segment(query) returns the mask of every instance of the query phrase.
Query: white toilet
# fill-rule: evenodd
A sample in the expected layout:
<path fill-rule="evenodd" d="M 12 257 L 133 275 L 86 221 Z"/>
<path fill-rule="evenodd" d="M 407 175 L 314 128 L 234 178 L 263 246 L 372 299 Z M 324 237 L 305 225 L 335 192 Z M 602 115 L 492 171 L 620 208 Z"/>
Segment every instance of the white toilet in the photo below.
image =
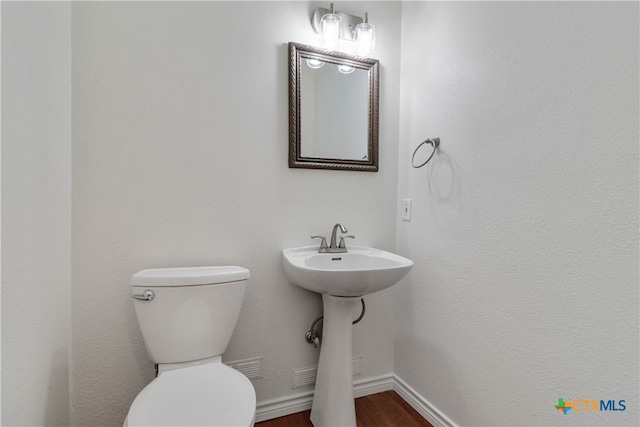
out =
<path fill-rule="evenodd" d="M 250 276 L 249 270 L 236 266 L 148 269 L 134 274 L 131 279 L 135 310 L 149 357 L 158 365 L 158 376 L 139 393 L 130 408 L 124 426 L 253 426 L 255 421 L 256 399 L 254 387 L 246 376 L 222 363 L 222 355 L 226 349 L 235 327 L 243 301 L 247 280 Z"/>

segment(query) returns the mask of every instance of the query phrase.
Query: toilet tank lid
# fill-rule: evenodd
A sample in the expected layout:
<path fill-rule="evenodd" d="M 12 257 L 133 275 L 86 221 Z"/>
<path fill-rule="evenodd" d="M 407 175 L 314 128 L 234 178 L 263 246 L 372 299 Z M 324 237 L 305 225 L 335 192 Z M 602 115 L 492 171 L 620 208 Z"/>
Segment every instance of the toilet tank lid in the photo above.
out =
<path fill-rule="evenodd" d="M 134 274 L 131 278 L 130 284 L 133 286 L 165 286 L 169 287 L 203 285 L 225 283 L 249 279 L 250 275 L 249 270 L 243 267 L 235 266 L 204 266 L 202 267 L 162 268 L 154 269 L 146 269 Z"/>

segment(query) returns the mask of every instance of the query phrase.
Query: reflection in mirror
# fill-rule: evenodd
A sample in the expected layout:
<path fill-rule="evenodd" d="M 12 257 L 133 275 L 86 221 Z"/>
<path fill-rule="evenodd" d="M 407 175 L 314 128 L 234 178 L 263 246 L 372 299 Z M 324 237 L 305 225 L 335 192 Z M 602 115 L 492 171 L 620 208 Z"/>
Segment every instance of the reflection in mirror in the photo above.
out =
<path fill-rule="evenodd" d="M 332 52 L 290 42 L 290 138 L 289 167 L 359 170 L 366 171 L 378 171 L 378 61 Z"/>
<path fill-rule="evenodd" d="M 301 67 L 300 110 L 301 118 L 301 153 L 302 157 L 315 158 L 335 158 L 355 160 L 366 160 L 368 156 L 368 70 L 352 68 L 340 71 L 336 64 L 328 64 L 315 70 L 307 65 L 307 61 L 303 61 Z M 339 94 L 345 94 L 346 96 L 336 99 Z"/>

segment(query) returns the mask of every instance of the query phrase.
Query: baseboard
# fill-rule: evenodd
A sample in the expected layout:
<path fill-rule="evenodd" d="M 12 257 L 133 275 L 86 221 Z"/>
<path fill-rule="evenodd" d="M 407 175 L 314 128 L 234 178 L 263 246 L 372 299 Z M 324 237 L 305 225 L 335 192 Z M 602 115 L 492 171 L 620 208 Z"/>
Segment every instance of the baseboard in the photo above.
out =
<path fill-rule="evenodd" d="M 401 379 L 391 373 L 377 377 L 353 381 L 353 394 L 356 398 L 378 393 L 389 390 L 394 390 L 407 403 L 435 427 L 457 427 L 455 423 L 451 420 L 426 399 L 419 395 L 414 389 Z M 311 409 L 311 403 L 313 399 L 313 390 L 269 400 L 258 402 L 256 410 L 256 422 L 271 420 Z"/>
<path fill-rule="evenodd" d="M 386 375 L 354 381 L 354 397 L 356 398 L 378 393 L 394 389 L 394 374 L 388 374 Z"/>
<path fill-rule="evenodd" d="M 257 404 L 255 421 L 259 422 L 281 417 L 310 409 L 313 397 L 313 390 L 309 391 L 256 403 Z"/>
<path fill-rule="evenodd" d="M 354 397 L 361 397 L 386 391 L 393 390 L 431 424 L 435 427 L 457 427 L 452 421 L 432 404 L 421 396 L 403 380 L 392 374 L 354 381 Z M 257 403 L 256 422 L 264 421 L 300 412 L 311 409 L 311 405 L 313 397 L 313 390 Z"/>
<path fill-rule="evenodd" d="M 256 412 L 256 422 L 264 421 L 300 412 L 311 409 L 311 405 L 313 398 L 313 390 L 309 391 L 260 402 L 258 402 Z M 394 377 L 391 373 L 383 376 L 354 381 L 354 397 L 361 397 L 394 389 Z"/>
<path fill-rule="evenodd" d="M 400 378 L 394 375 L 393 378 L 394 391 L 411 406 L 430 423 L 435 427 L 456 427 L 458 426 L 426 399 L 419 395 L 416 391 Z"/>

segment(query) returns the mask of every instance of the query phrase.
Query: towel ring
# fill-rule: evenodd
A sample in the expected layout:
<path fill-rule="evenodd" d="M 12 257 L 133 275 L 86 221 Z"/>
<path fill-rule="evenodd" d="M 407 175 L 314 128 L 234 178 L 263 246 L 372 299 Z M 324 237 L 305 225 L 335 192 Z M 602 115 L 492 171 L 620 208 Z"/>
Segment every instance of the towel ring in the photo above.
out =
<path fill-rule="evenodd" d="M 419 144 L 413 153 L 411 161 L 414 168 L 418 168 L 422 167 L 428 163 L 434 155 L 436 150 L 440 143 L 440 137 L 434 137 L 426 140 Z M 416 154 L 421 147 L 426 144 L 429 144 L 433 146 L 433 150 L 431 154 L 426 161 L 419 165 L 416 165 L 414 159 Z"/>

